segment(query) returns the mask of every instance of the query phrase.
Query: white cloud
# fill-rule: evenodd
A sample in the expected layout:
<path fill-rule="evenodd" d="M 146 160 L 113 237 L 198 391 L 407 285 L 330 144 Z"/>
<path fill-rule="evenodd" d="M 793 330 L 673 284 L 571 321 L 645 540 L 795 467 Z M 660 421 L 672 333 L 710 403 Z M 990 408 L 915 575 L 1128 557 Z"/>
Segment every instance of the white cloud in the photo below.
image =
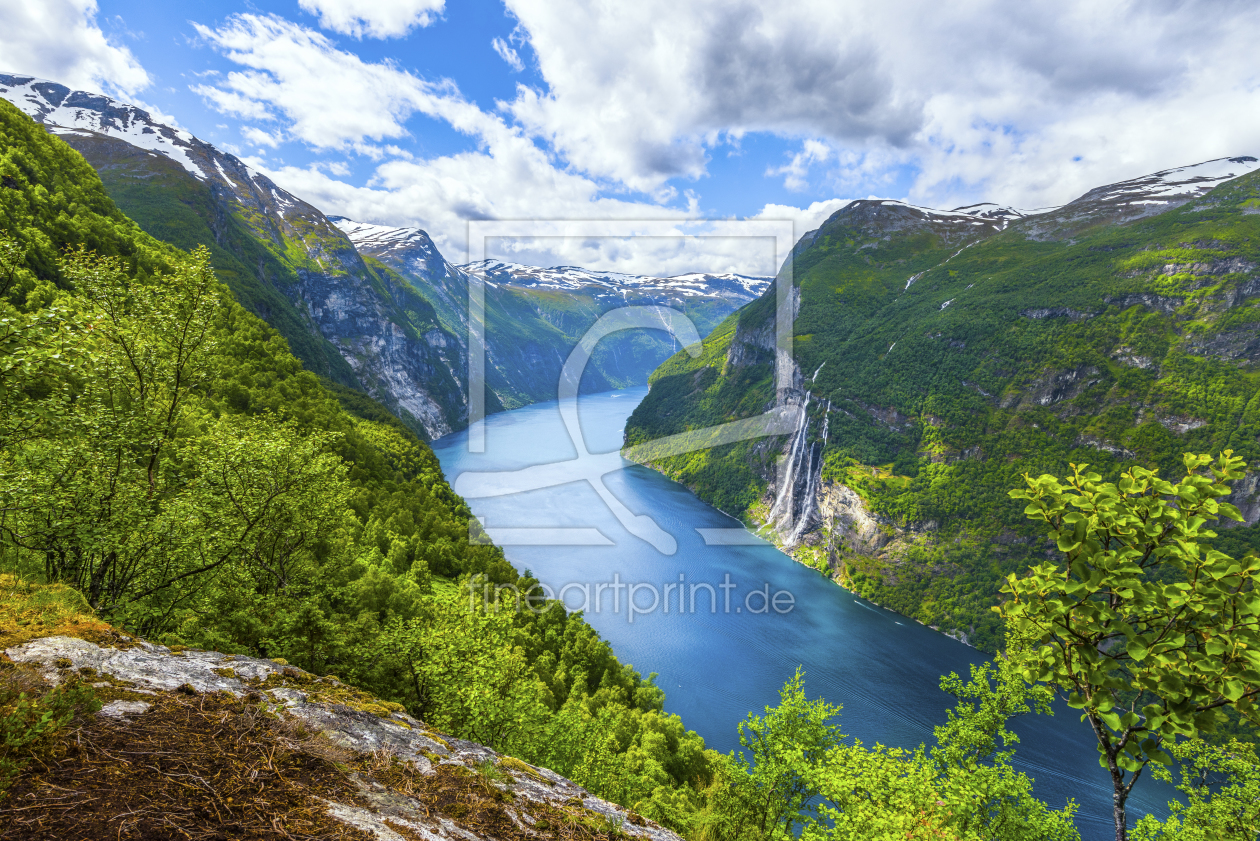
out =
<path fill-rule="evenodd" d="M 149 86 L 152 80 L 128 48 L 111 42 L 103 33 L 96 20 L 98 10 L 96 0 L 0 0 L 0 64 L 3 70 L 40 77 L 66 85 L 71 88 L 105 92 L 130 97 Z"/>
<path fill-rule="evenodd" d="M 271 175 L 279 184 L 327 212 L 369 222 L 423 226 L 452 260 L 464 253 L 468 220 L 490 218 L 649 220 L 683 220 L 699 212 L 694 204 L 685 210 L 602 196 L 604 185 L 557 162 L 518 127 L 465 101 L 452 83 L 430 83 L 387 63 L 373 64 L 340 49 L 318 33 L 279 18 L 241 15 L 217 30 L 198 25 L 199 34 L 247 70 L 229 73 L 217 85 L 195 87 L 212 105 L 237 116 L 278 123 L 283 134 L 319 149 L 348 149 L 381 160 L 367 186 L 353 186 L 335 177 L 348 172 L 328 165 L 270 168 L 263 159 L 251 159 L 251 165 Z M 530 252 L 543 262 L 577 262 L 626 271 L 660 272 L 663 265 L 681 272 L 721 265 L 721 270 L 774 271 L 763 243 L 728 242 L 707 258 L 693 247 L 679 251 L 675 242 L 630 248 L 613 236 L 586 242 L 557 243 L 553 249 Z M 476 149 L 426 160 L 414 160 L 401 149 L 372 141 L 405 136 L 405 120 L 417 112 L 439 119 L 475 140 Z M 279 135 L 248 126 L 241 134 L 256 143 Z"/>
<path fill-rule="evenodd" d="M 264 146 L 275 148 L 284 140 L 283 136 L 278 133 L 270 133 L 252 126 L 246 126 L 241 128 L 241 135 L 249 142 L 255 146 Z"/>
<path fill-rule="evenodd" d="M 789 189 L 849 195 L 898 193 L 916 203 L 947 208 L 986 199 L 1030 207 L 1063 202 L 1099 184 L 1205 158 L 1260 152 L 1260 77 L 1249 38 L 1260 26 L 1260 8 L 1245 2 L 1074 0 L 1069 2 L 982 0 L 944 6 L 924 0 L 801 3 L 785 7 L 755 0 L 657 0 L 559 7 L 545 0 L 507 0 L 519 26 L 510 38 L 491 43 L 509 65 L 523 44 L 532 50 L 545 86 L 519 86 L 514 99 L 490 113 L 463 98 L 453 82 L 426 80 L 390 61 L 368 62 L 319 33 L 275 16 L 237 15 L 218 28 L 197 26 L 199 34 L 241 68 L 197 88 L 216 109 L 265 125 L 254 129 L 324 150 L 355 151 L 380 163 L 366 186 L 344 184 L 329 165 L 278 169 L 275 179 L 322 208 L 364 221 L 424 226 L 451 256 L 460 255 L 469 218 L 683 219 L 700 213 L 704 198 L 687 192 L 687 209 L 662 207 L 678 197 L 678 179 L 705 176 L 709 158 L 749 134 L 767 133 L 791 140 L 794 150 L 764 171 Z M 741 272 L 763 272 L 743 246 L 722 245 L 702 264 L 685 265 L 676 245 L 605 241 L 522 246 L 555 260 L 647 272 L 740 266 Z M 407 154 L 409 127 L 416 114 L 440 120 L 471 138 L 468 150 L 425 160 Z M 791 218 L 803 234 L 844 204 L 839 198 L 802 208 L 766 204 L 755 218 Z"/>
<path fill-rule="evenodd" d="M 355 0 L 299 0 L 300 8 L 319 16 L 320 27 L 358 38 L 364 37 L 383 38 L 399 37 L 405 35 L 414 28 L 429 26 L 444 10 L 444 0 Z"/>
<path fill-rule="evenodd" d="M 783 175 L 785 188 L 796 191 L 804 191 L 808 186 L 806 177 L 812 164 L 824 162 L 831 157 L 832 150 L 827 144 L 821 141 L 811 139 L 804 142 L 800 151 L 795 154 L 789 163 L 777 168 L 770 168 L 767 172 L 767 176 L 778 175 Z"/>
<path fill-rule="evenodd" d="M 220 112 L 249 120 L 285 119 L 287 134 L 318 149 L 367 149 L 366 141 L 400 138 L 408 134 L 404 124 L 411 115 L 418 112 L 448 120 L 460 131 L 475 132 L 484 115 L 461 99 L 452 82 L 430 83 L 388 62 L 371 63 L 350 52 L 341 50 L 323 35 L 279 17 L 244 14 L 231 17 L 225 25 L 217 29 L 194 23 L 197 32 L 234 62 L 248 69 L 232 72 L 216 84 L 192 87 Z"/>
<path fill-rule="evenodd" d="M 890 183 L 890 168 L 909 166 L 917 171 L 910 197 L 930 205 L 987 198 L 1026 204 L 1061 202 L 1098 183 L 1208 158 L 1256 151 L 1260 142 L 1260 70 L 1254 60 L 1254 33 L 1260 30 L 1260 5 L 1240 0 L 1158 0 L 1144 4 L 1118 0 L 985 0 L 943 5 L 932 0 L 776 3 L 765 0 L 637 0 L 633 3 L 562 6 L 546 0 L 506 0 L 547 84 L 543 90 L 521 89 L 510 110 L 530 132 L 547 140 L 568 163 L 591 176 L 649 192 L 677 177 L 700 177 L 715 147 L 754 131 L 825 142 L 837 152 L 825 183 L 842 190 Z M 808 155 L 778 170 L 790 188 L 803 186 Z"/>
<path fill-rule="evenodd" d="M 516 72 L 521 72 L 524 68 L 524 64 L 516 50 L 511 47 L 502 38 L 496 37 L 492 40 L 492 46 L 496 53 Z"/>

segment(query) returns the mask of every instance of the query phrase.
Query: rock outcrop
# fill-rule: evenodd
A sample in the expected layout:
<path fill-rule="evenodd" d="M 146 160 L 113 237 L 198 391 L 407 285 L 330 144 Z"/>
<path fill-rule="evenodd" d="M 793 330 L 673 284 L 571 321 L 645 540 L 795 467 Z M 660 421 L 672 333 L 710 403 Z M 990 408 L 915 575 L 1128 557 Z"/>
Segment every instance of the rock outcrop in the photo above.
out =
<path fill-rule="evenodd" d="M 144 832 L 172 832 L 186 820 L 198 821 L 194 837 L 232 837 L 244 827 L 271 824 L 275 837 L 309 837 L 287 832 L 290 824 L 324 828 L 324 837 L 403 841 L 407 839 L 485 841 L 505 839 L 624 838 L 678 841 L 678 835 L 600 798 L 561 776 L 473 743 L 437 734 L 397 705 L 377 700 L 330 677 L 318 677 L 280 662 L 203 651 L 175 650 L 119 636 L 117 645 L 101 645 L 66 635 L 34 639 L 8 648 L 0 668 L 38 670 L 51 685 L 70 680 L 92 683 L 106 703 L 74 736 L 75 743 L 38 771 L 21 776 L 0 808 L 0 824 L 15 820 L 0 838 L 55 837 L 22 830 L 37 816 L 43 831 L 54 832 L 66 820 L 108 829 L 108 837 L 158 837 Z M 185 786 L 187 803 L 205 802 L 205 816 L 198 819 L 193 806 L 162 812 L 162 786 Z M 65 813 L 67 795 L 84 809 L 75 817 Z M 64 782 L 78 779 L 85 788 L 66 793 Z M 83 769 L 98 761 L 103 751 L 114 763 Z M 127 784 L 138 773 L 134 790 Z"/>

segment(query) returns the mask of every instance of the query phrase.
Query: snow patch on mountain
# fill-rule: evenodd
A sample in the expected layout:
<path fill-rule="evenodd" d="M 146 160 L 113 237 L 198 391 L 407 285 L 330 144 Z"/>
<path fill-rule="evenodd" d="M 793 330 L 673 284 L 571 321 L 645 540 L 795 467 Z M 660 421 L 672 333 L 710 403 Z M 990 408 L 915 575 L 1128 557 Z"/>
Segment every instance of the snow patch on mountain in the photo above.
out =
<path fill-rule="evenodd" d="M 194 148 L 195 138 L 188 132 L 158 123 L 147 111 L 119 102 L 103 95 L 71 90 L 66 86 L 28 76 L 0 73 L 0 95 L 37 121 L 59 134 L 92 132 L 118 138 L 134 146 L 165 155 L 178 163 L 199 180 L 206 180 L 208 176 L 189 153 Z"/>
<path fill-rule="evenodd" d="M 1216 159 L 1197 164 L 1166 170 L 1099 188 L 1096 192 L 1102 193 L 1099 199 L 1137 204 L 1162 204 L 1196 198 L 1205 194 L 1222 182 L 1248 173 L 1260 166 L 1260 161 L 1250 155 Z"/>
<path fill-rule="evenodd" d="M 462 270 L 487 280 L 509 287 L 577 292 L 612 293 L 634 292 L 645 295 L 675 295 L 683 297 L 719 297 L 743 303 L 752 301 L 767 289 L 773 278 L 736 274 L 689 273 L 665 278 L 592 270 L 574 266 L 538 267 L 498 260 L 483 260 L 461 266 Z"/>

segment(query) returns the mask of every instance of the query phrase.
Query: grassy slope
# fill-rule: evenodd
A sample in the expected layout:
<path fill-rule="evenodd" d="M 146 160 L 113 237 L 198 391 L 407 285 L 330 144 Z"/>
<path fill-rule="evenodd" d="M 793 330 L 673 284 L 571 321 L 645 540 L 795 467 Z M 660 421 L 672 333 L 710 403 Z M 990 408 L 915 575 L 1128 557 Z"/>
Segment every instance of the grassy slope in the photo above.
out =
<path fill-rule="evenodd" d="M 941 264 L 957 250 L 923 236 L 877 241 L 840 225 L 827 226 L 795 262 L 802 297 L 794 354 L 819 407 L 822 397 L 833 401 L 824 479 L 846 483 L 896 527 L 927 530 L 931 538 L 895 543 L 895 550 L 872 554 L 841 546 L 837 559 L 844 577 L 859 591 L 924 622 L 978 632 L 980 644 L 996 645 L 998 631 L 986 614 L 1002 574 L 1021 569 L 1040 548 L 1038 533 L 1005 494 L 1026 473 L 1064 473 L 1069 462 L 1089 462 L 1108 475 L 1130 461 L 1176 470 L 1181 452 L 1233 449 L 1254 463 L 1260 455 L 1260 353 L 1248 348 L 1260 319 L 1260 306 L 1244 293 L 1260 257 L 1260 174 L 1227 183 L 1181 209 L 1123 226 L 1100 226 L 1059 242 L 1033 242 L 1014 229 L 983 241 Z M 710 338 L 703 358 L 676 356 L 654 374 L 652 394 L 629 421 L 629 442 L 759 411 L 772 399 L 769 354 L 752 366 L 722 370 L 736 322 L 754 327 L 769 314 L 769 297 L 733 317 Z M 749 444 L 676 459 L 662 466 L 720 506 L 748 516 L 763 492 L 771 455 Z M 1260 526 L 1228 531 L 1218 543 L 1235 552 L 1260 543 Z M 926 271 L 906 290 L 908 276 Z M 816 438 L 821 417 L 811 413 Z"/>

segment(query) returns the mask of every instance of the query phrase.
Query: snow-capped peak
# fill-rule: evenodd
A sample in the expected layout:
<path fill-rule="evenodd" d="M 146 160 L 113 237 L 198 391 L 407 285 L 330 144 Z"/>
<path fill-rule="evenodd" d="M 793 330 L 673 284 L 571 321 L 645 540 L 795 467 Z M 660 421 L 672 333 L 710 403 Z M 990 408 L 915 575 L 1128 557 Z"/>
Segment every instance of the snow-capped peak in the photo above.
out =
<path fill-rule="evenodd" d="M 731 273 L 718 274 L 694 272 L 670 277 L 641 276 L 617 272 L 601 271 L 572 266 L 538 267 L 497 260 L 483 260 L 461 266 L 461 270 L 508 287 L 558 290 L 599 294 L 632 292 L 650 295 L 675 295 L 685 297 L 720 297 L 746 303 L 763 293 L 772 279 Z"/>
<path fill-rule="evenodd" d="M 1114 201 L 1127 201 L 1131 204 L 1163 204 L 1173 201 L 1191 199 L 1204 195 L 1220 183 L 1255 170 L 1260 164 L 1255 156 L 1237 156 L 1210 160 L 1197 164 L 1165 170 L 1148 175 L 1099 188 L 1091 193 L 1102 193 L 1097 198 Z"/>
<path fill-rule="evenodd" d="M 196 139 L 188 132 L 159 123 L 146 111 L 99 94 L 82 91 L 73 91 L 64 85 L 23 75 L 0 73 L 0 95 L 55 133 L 91 132 L 119 138 L 135 146 L 162 154 L 177 162 L 198 179 L 206 180 L 208 176 L 189 153 Z"/>

